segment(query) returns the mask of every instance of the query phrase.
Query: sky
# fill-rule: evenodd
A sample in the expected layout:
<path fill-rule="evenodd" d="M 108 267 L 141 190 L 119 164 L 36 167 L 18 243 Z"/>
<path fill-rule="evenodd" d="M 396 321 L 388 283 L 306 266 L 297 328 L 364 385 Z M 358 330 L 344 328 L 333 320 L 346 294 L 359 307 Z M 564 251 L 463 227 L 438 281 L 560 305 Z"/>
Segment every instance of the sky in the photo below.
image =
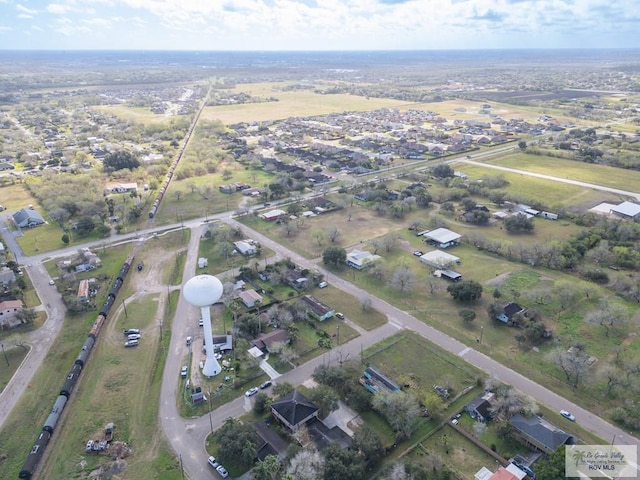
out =
<path fill-rule="evenodd" d="M 640 0 L 56 0 L 0 0 L 0 49 L 59 50 L 299 50 L 410 50 L 540 48 L 640 48 Z"/>

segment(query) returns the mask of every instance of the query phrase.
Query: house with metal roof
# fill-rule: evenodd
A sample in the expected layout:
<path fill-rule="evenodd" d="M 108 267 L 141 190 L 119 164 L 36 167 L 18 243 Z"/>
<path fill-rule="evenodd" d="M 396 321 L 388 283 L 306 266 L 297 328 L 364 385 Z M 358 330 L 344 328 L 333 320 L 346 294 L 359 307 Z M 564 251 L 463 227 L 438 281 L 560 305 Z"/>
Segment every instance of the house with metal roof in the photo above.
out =
<path fill-rule="evenodd" d="M 439 228 L 426 233 L 423 236 L 427 242 L 436 246 L 439 248 L 447 248 L 458 244 L 462 236 L 462 235 L 445 228 Z"/>
<path fill-rule="evenodd" d="M 640 204 L 626 201 L 614 206 L 610 209 L 610 213 L 614 215 L 618 216 L 622 218 L 636 220 L 640 219 Z"/>
<path fill-rule="evenodd" d="M 361 270 L 381 258 L 379 255 L 373 254 L 367 251 L 357 250 L 359 249 L 354 249 L 346 255 L 346 261 L 347 265 L 358 270 Z"/>
<path fill-rule="evenodd" d="M 303 305 L 306 309 L 308 314 L 320 321 L 323 321 L 333 317 L 334 313 L 333 309 L 326 305 L 316 298 L 310 295 L 305 295 L 299 298 L 299 300 Z"/>
<path fill-rule="evenodd" d="M 425 264 L 433 268 L 443 270 L 447 270 L 447 267 L 451 265 L 460 263 L 460 258 L 442 251 L 440 250 L 433 250 L 435 251 L 428 252 L 420 256 L 420 261 Z"/>

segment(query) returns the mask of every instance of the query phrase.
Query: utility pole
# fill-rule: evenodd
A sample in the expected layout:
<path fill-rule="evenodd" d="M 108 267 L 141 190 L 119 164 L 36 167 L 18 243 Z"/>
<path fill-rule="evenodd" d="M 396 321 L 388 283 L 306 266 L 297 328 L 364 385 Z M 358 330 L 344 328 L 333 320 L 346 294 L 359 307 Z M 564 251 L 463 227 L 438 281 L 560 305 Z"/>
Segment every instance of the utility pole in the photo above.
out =
<path fill-rule="evenodd" d="M 208 412 L 210 424 L 210 432 L 213 433 L 213 427 L 211 413 L 211 391 L 209 388 L 209 399 L 208 397 L 209 403 L 209 412 Z"/>
<path fill-rule="evenodd" d="M 128 319 L 128 314 L 126 308 L 125 302 L 123 298 L 122 303 L 126 319 L 127 317 Z"/>
<path fill-rule="evenodd" d="M 0 346 L 2 349 L 3 354 L 7 365 L 8 366 L 10 365 L 9 362 L 7 355 L 4 348 L 4 344 L 0 344 Z"/>

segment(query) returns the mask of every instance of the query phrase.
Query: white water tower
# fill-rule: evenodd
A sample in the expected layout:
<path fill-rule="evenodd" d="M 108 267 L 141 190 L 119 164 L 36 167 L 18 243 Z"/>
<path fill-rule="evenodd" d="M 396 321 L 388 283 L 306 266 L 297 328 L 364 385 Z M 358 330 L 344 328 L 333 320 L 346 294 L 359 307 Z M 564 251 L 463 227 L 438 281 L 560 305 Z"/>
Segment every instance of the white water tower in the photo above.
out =
<path fill-rule="evenodd" d="M 221 367 L 215 357 L 214 351 L 212 329 L 210 311 L 210 307 L 219 301 L 223 293 L 223 286 L 219 279 L 211 275 L 197 275 L 187 281 L 183 288 L 183 294 L 185 299 L 191 304 L 201 309 L 201 317 L 203 321 L 204 337 L 206 352 L 206 359 L 203 371 L 203 374 L 208 377 L 212 377 L 221 373 Z"/>

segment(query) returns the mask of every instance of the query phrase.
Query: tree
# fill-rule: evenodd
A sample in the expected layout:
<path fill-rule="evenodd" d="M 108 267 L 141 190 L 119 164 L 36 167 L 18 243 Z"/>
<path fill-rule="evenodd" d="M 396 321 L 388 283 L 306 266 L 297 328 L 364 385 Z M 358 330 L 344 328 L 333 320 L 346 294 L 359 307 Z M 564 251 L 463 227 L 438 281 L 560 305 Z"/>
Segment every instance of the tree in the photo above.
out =
<path fill-rule="evenodd" d="M 476 314 L 473 310 L 469 309 L 463 309 L 458 312 L 458 315 L 466 322 L 471 322 L 476 318 Z"/>
<path fill-rule="evenodd" d="M 311 233 L 312 238 L 317 241 L 318 246 L 321 246 L 325 239 L 326 239 L 326 235 L 324 231 L 320 230 L 315 230 L 315 231 Z"/>
<path fill-rule="evenodd" d="M 272 392 L 275 398 L 281 398 L 294 391 L 294 387 L 291 383 L 287 382 L 277 382 L 272 388 Z"/>
<path fill-rule="evenodd" d="M 87 235 L 93 231 L 95 227 L 95 224 L 92 218 L 88 216 L 83 216 L 78 219 L 78 221 L 76 226 L 76 230 L 79 235 L 83 236 Z"/>
<path fill-rule="evenodd" d="M 309 399 L 318 406 L 320 418 L 325 418 L 333 411 L 337 410 L 339 406 L 339 398 L 333 389 L 325 385 L 320 385 L 310 390 L 309 395 Z"/>
<path fill-rule="evenodd" d="M 372 308 L 372 300 L 370 297 L 366 297 L 361 299 L 361 309 L 366 312 L 371 310 Z"/>
<path fill-rule="evenodd" d="M 337 266 L 345 263 L 346 259 L 346 249 L 339 247 L 332 246 L 334 247 L 328 247 L 323 253 L 323 263 L 327 265 Z"/>
<path fill-rule="evenodd" d="M 292 458 L 287 469 L 286 474 L 291 476 L 295 480 L 322 480 L 324 476 L 325 463 L 325 459 L 320 453 L 315 450 L 311 450 L 303 449 Z"/>
<path fill-rule="evenodd" d="M 373 408 L 383 415 L 391 427 L 397 434 L 403 438 L 409 438 L 415 424 L 415 419 L 419 417 L 420 407 L 419 403 L 416 397 L 405 392 L 399 391 L 392 392 L 385 390 L 381 390 L 376 393 L 373 398 L 372 403 Z"/>
<path fill-rule="evenodd" d="M 110 171 L 116 171 L 124 169 L 132 170 L 140 166 L 140 164 L 136 157 L 131 152 L 124 150 L 113 152 L 105 156 L 103 163 L 105 170 Z"/>
<path fill-rule="evenodd" d="M 251 471 L 251 478 L 254 480 L 275 480 L 282 467 L 280 462 L 276 455 L 267 455 L 264 460 L 259 462 Z"/>
<path fill-rule="evenodd" d="M 332 443 L 326 448 L 322 452 L 325 458 L 325 465 L 324 480 L 362 480 L 364 477 L 364 467 L 363 462 L 358 453 L 352 450 L 343 450 L 337 445 Z"/>
<path fill-rule="evenodd" d="M 504 221 L 504 227 L 509 233 L 530 232 L 534 231 L 534 224 L 532 218 L 527 218 L 527 216 L 521 213 L 508 217 Z"/>
<path fill-rule="evenodd" d="M 518 146 L 520 150 L 525 151 L 527 148 L 527 142 L 523 140 L 521 140 L 518 142 Z"/>
<path fill-rule="evenodd" d="M 573 480 L 578 477 L 567 477 L 565 472 L 566 470 L 566 447 L 562 445 L 555 450 L 552 454 L 544 457 L 536 463 L 535 468 L 536 478 L 547 480 Z"/>
<path fill-rule="evenodd" d="M 586 322 L 604 327 L 605 331 L 605 337 L 609 337 L 610 331 L 625 323 L 629 319 L 628 311 L 621 305 L 617 303 L 611 303 L 605 298 L 600 302 L 601 306 L 600 309 L 588 313 L 585 317 Z"/>
<path fill-rule="evenodd" d="M 253 408 L 253 411 L 258 415 L 262 415 L 266 412 L 270 405 L 271 401 L 270 397 L 263 393 L 258 393 L 255 397 Z"/>
<path fill-rule="evenodd" d="M 583 376 L 587 372 L 589 365 L 589 356 L 585 349 L 584 345 L 580 344 L 576 344 L 567 350 L 562 347 L 557 348 L 549 353 L 549 360 L 553 363 L 564 373 L 566 379 L 574 389 L 577 388 Z"/>
<path fill-rule="evenodd" d="M 19 320 L 21 324 L 31 324 L 37 317 L 37 312 L 32 308 L 22 308 L 15 313 L 15 318 Z"/>
<path fill-rule="evenodd" d="M 353 439 L 353 446 L 360 454 L 363 458 L 368 469 L 375 468 L 385 456 L 385 449 L 379 436 L 368 426 L 365 425 L 355 432 Z"/>
<path fill-rule="evenodd" d="M 61 241 L 66 245 L 68 245 L 70 241 L 70 238 L 68 234 L 66 233 L 64 233 L 61 238 Z"/>
<path fill-rule="evenodd" d="M 454 172 L 451 166 L 447 164 L 440 164 L 433 168 L 432 172 L 435 177 L 440 178 L 454 177 Z"/>
<path fill-rule="evenodd" d="M 218 453 L 218 457 L 221 463 L 238 463 L 246 467 L 252 464 L 256 454 L 255 449 L 257 444 L 255 431 L 251 425 L 244 424 L 233 418 L 228 418 L 224 423 L 222 427 L 217 433 L 217 441 L 219 446 Z"/>
<path fill-rule="evenodd" d="M 344 394 L 349 387 L 349 379 L 346 370 L 335 366 L 327 365 L 322 364 L 316 367 L 312 375 L 313 379 L 320 384 L 325 385 L 344 395 Z"/>
<path fill-rule="evenodd" d="M 481 297 L 483 289 L 481 284 L 472 280 L 464 280 L 459 282 L 452 284 L 447 287 L 447 291 L 455 300 L 468 303 L 477 300 Z"/>
<path fill-rule="evenodd" d="M 334 227 L 329 228 L 327 235 L 331 243 L 335 243 L 337 241 L 341 238 L 342 234 L 338 228 L 334 226 Z"/>
<path fill-rule="evenodd" d="M 416 282 L 416 277 L 412 270 L 410 269 L 408 265 L 399 265 L 394 272 L 390 280 L 389 285 L 392 288 L 399 291 L 404 294 L 412 289 Z"/>

